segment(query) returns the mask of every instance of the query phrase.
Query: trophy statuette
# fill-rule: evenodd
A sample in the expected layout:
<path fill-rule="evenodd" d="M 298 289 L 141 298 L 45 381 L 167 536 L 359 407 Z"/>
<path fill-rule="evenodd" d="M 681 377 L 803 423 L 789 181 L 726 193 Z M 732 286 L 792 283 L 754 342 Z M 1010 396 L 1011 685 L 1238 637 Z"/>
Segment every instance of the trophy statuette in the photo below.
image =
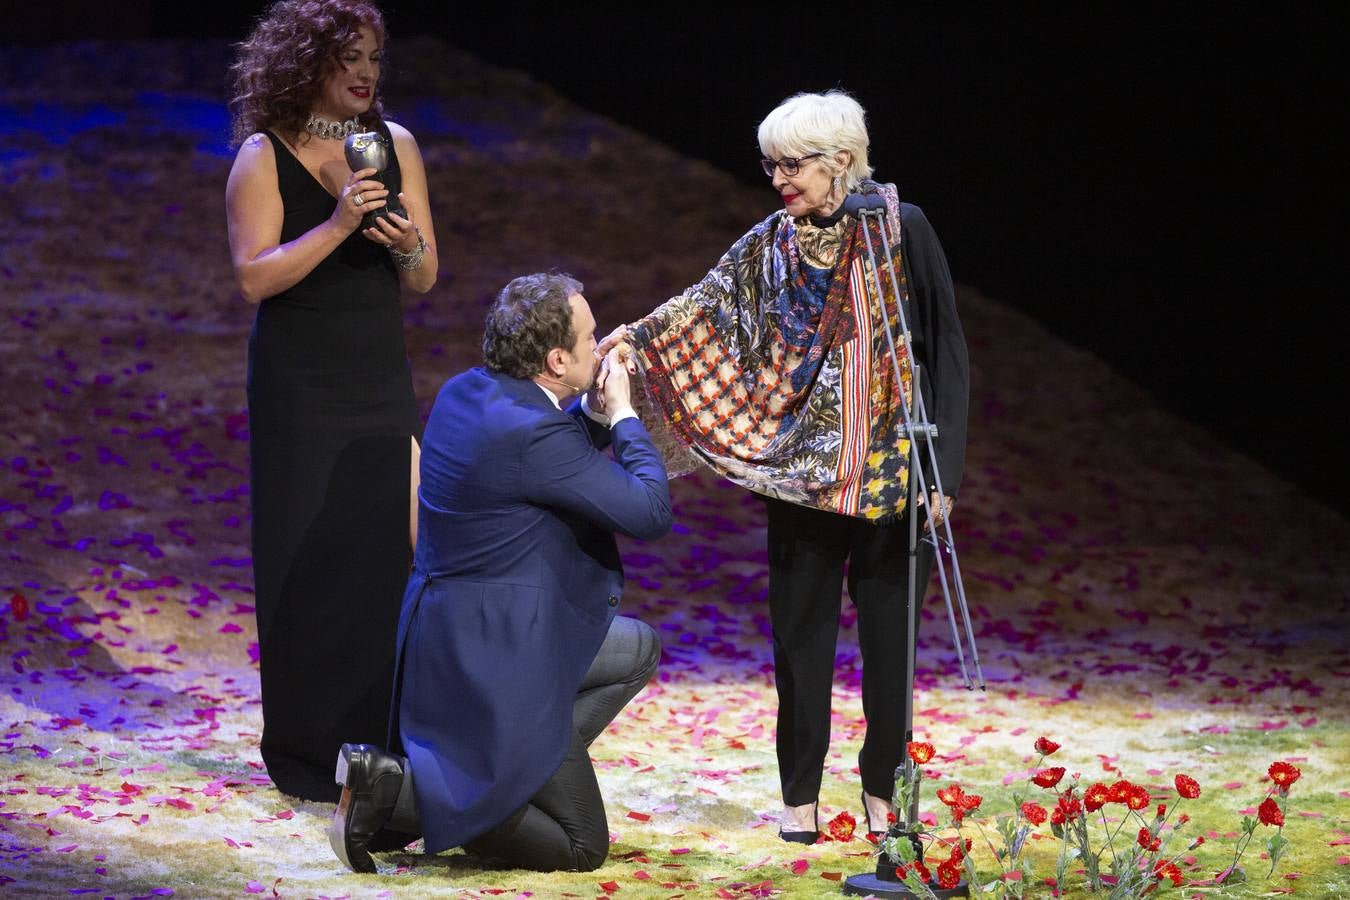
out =
<path fill-rule="evenodd" d="M 388 165 L 390 150 L 389 142 L 378 132 L 364 132 L 350 135 L 344 140 L 344 152 L 347 163 L 353 172 L 368 168 L 374 168 L 377 172 L 369 178 L 383 183 L 382 175 Z M 386 206 L 364 214 L 362 228 L 372 227 L 378 228 L 376 220 L 383 217 L 387 218 L 390 212 L 406 218 L 407 212 L 399 203 L 396 193 L 391 192 L 386 198 Z"/>

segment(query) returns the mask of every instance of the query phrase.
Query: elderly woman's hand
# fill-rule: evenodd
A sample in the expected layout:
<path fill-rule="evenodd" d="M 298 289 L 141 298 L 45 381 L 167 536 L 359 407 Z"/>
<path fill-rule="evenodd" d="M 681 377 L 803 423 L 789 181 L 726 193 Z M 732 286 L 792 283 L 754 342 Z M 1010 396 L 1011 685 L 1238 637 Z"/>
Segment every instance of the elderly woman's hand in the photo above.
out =
<path fill-rule="evenodd" d="M 598 344 L 595 350 L 597 357 L 603 358 L 608 355 L 610 351 L 621 344 L 624 344 L 625 352 L 621 354 L 621 358 L 626 364 L 627 371 L 631 374 L 636 372 L 635 366 L 631 361 L 632 349 L 626 345 L 629 329 L 628 325 L 624 324 L 617 327 Z"/>
<path fill-rule="evenodd" d="M 932 511 L 932 519 L 930 523 L 925 515 L 923 530 L 927 531 L 941 526 L 944 521 L 949 518 L 954 502 L 954 498 L 950 496 L 941 497 L 934 491 L 930 493 L 929 501 Z M 921 496 L 919 500 L 920 505 L 924 502 Z"/>
<path fill-rule="evenodd" d="M 617 350 L 617 362 L 621 362 L 628 375 L 636 374 L 637 368 L 632 347 L 627 342 L 629 330 L 629 325 L 619 325 L 597 345 L 594 352 L 597 358 L 603 359 L 610 356 L 612 351 Z M 603 387 L 604 374 L 602 372 L 600 386 Z"/>

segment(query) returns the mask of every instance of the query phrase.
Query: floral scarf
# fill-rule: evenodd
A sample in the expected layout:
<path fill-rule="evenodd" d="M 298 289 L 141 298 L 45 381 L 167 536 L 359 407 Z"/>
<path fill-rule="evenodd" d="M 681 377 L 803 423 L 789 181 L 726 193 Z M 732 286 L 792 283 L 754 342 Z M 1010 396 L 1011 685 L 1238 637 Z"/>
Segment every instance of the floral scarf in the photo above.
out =
<path fill-rule="evenodd" d="M 867 182 L 860 189 L 885 196 L 892 243 L 891 266 L 882 265 L 880 227 L 873 216 L 867 220 L 882 282 L 877 291 L 865 282 L 866 245 L 861 220 L 846 215 L 834 228 L 820 228 L 777 211 L 737 241 L 704 279 L 630 327 L 630 336 L 652 405 L 677 440 L 697 460 L 728 479 L 755 492 L 846 515 L 879 520 L 905 510 L 909 442 L 899 437 L 911 384 L 908 334 L 901 335 L 889 268 L 894 270 L 908 319 L 907 291 L 901 262 L 899 201 L 894 186 Z M 897 387 L 880 312 L 870 297 L 881 296 L 895 338 L 902 383 Z M 823 301 L 810 284 L 823 278 L 810 267 L 834 262 Z"/>

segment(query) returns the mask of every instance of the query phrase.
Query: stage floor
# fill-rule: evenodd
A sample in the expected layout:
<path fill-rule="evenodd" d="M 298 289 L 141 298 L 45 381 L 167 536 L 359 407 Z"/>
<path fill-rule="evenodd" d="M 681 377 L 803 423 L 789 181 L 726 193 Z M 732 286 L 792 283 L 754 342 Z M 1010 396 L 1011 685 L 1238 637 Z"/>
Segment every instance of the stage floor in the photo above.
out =
<path fill-rule="evenodd" d="M 666 648 L 658 677 L 593 747 L 614 840 L 609 863 L 587 875 L 484 871 L 462 853 L 382 855 L 379 877 L 345 873 L 324 838 L 331 807 L 289 799 L 270 786 L 256 748 L 260 723 L 248 536 L 244 349 L 253 311 L 235 294 L 226 245 L 222 190 L 231 161 L 221 92 L 230 51 L 224 43 L 88 44 L 7 50 L 0 93 L 0 359 L 0 892 L 20 896 L 512 896 L 820 896 L 874 865 L 865 841 L 831 841 L 805 848 L 776 839 L 777 782 L 762 510 L 753 497 L 702 472 L 675 483 L 676 532 L 655 543 L 622 543 L 630 583 L 623 610 L 658 627 Z M 940 599 L 929 597 L 919 652 L 916 736 L 937 746 L 923 810 L 942 814 L 932 788 L 955 781 L 985 798 L 977 818 L 1013 812 L 1012 793 L 1041 798 L 1025 781 L 1040 734 L 1064 743 L 1054 761 L 1090 782 L 1128 777 L 1174 805 L 1173 774 L 1194 775 L 1204 792 L 1184 806 L 1207 843 L 1182 861 L 1187 878 L 1202 883 L 1228 864 L 1241 820 L 1268 792 L 1267 765 L 1284 758 L 1301 767 L 1284 832 L 1293 845 L 1267 884 L 1263 825 L 1244 861 L 1257 883 L 1228 895 L 1350 893 L 1346 615 L 1350 588 L 1350 523 L 1160 407 L 1086 351 L 1067 346 L 997 299 L 997 284 L 958 293 L 974 371 L 968 466 L 954 520 L 988 691 L 962 689 Z M 477 362 L 483 306 L 510 276 L 556 267 L 582 279 L 603 333 L 697 281 L 737 236 L 774 208 L 774 197 L 579 108 L 521 74 L 494 69 L 429 38 L 399 42 L 387 108 L 416 134 L 428 166 L 443 272 L 432 294 L 405 299 L 410 354 L 423 413 L 443 379 Z M 860 814 L 855 760 L 863 727 L 854 612 L 843 600 L 831 749 L 821 818 Z M 1038 878 L 1053 874 L 1056 845 L 1046 826 L 1032 848 Z M 995 862 L 976 842 L 980 876 L 994 877 Z M 962 239 L 934 223 L 955 260 Z"/>

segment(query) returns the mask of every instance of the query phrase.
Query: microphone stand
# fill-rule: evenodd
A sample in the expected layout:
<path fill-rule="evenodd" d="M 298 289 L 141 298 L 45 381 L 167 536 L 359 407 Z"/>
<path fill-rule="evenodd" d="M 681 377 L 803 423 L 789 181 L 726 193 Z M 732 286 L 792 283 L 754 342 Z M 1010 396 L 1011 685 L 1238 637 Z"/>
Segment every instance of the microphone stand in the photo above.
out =
<path fill-rule="evenodd" d="M 908 540 L 908 637 L 904 689 L 911 700 L 905 706 L 904 732 L 906 745 L 913 740 L 913 702 L 920 595 L 917 580 L 919 540 L 916 504 L 922 504 L 928 528 L 923 539 L 934 546 L 935 563 L 964 686 L 986 690 L 949 518 L 944 516 L 939 527 L 935 519 L 931 498 L 919 498 L 920 486 L 926 484 L 920 445 L 927 451 L 927 470 L 940 503 L 945 496 L 933 442 L 939 437 L 937 426 L 929 421 L 921 389 L 921 368 L 911 354 L 912 381 L 909 401 L 901 403 L 902 420 L 901 433 L 909 439 L 909 466 L 907 482 Z M 877 222 L 882 256 L 896 302 L 896 316 L 902 341 L 911 335 L 893 262 L 892 240 L 884 197 L 854 194 L 845 199 L 845 211 L 859 217 L 866 248 L 863 279 L 880 314 L 897 389 L 903 391 L 903 381 L 890 316 L 880 289 L 882 283 L 869 223 Z M 912 892 L 895 874 L 896 865 L 883 852 L 874 873 L 854 875 L 846 880 L 842 893 L 887 898 L 926 896 Z M 887 832 L 887 837 L 910 842 L 917 860 L 922 861 L 922 845 L 919 839 L 918 790 L 911 793 L 907 810 L 897 810 L 897 820 Z M 963 881 L 953 888 L 943 888 L 932 882 L 926 887 L 938 898 L 969 896 L 968 885 Z M 916 765 L 907 754 L 895 777 L 913 783 Z M 965 644 L 968 644 L 974 680 L 966 660 Z M 958 630 L 957 611 L 963 627 Z"/>

